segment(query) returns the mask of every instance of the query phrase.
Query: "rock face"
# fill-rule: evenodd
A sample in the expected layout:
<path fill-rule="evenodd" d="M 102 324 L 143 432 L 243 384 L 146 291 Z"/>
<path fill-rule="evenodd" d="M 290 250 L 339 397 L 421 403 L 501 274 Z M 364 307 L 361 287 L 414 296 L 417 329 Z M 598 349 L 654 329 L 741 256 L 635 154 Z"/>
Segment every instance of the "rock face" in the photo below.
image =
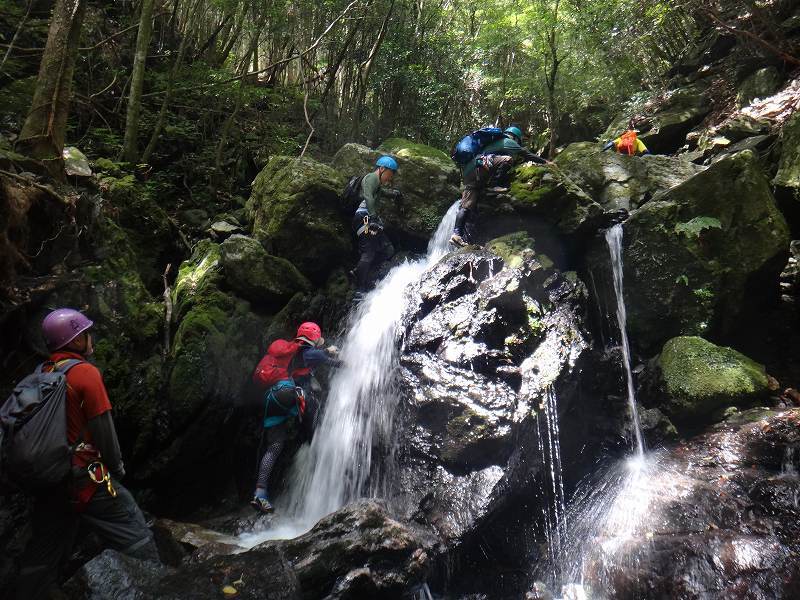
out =
<path fill-rule="evenodd" d="M 684 145 L 687 133 L 712 110 L 705 83 L 699 82 L 689 86 L 673 89 L 657 104 L 655 109 L 647 112 L 642 122 L 636 125 L 643 131 L 640 137 L 650 151 L 656 154 L 668 154 L 674 152 Z M 627 127 L 629 116 L 625 114 L 611 124 L 603 136 L 603 140 L 611 140 L 620 135 Z"/>
<path fill-rule="evenodd" d="M 799 511 L 797 500 L 800 489 L 796 449 L 800 443 L 800 412 L 796 410 L 779 413 L 755 410 L 735 416 L 711 431 L 663 454 L 650 457 L 635 483 L 614 500 L 614 509 L 628 513 L 618 515 L 619 538 L 611 537 L 613 527 L 592 546 L 597 550 L 586 559 L 590 567 L 586 582 L 589 587 L 602 590 L 611 597 L 752 598 L 791 599 L 800 595 L 800 571 L 798 535 Z M 610 551 L 598 562 L 601 547 Z"/>
<path fill-rule="evenodd" d="M 606 210 L 622 209 L 631 210 L 638 208 L 645 202 L 660 192 L 664 192 L 704 170 L 704 168 L 680 158 L 661 156 L 632 157 L 611 151 L 602 152 L 599 145 L 591 142 L 570 144 L 556 159 L 557 164 L 572 181 L 584 190 Z"/>
<path fill-rule="evenodd" d="M 331 269 L 352 253 L 352 245 L 349 220 L 343 215 L 339 196 L 345 185 L 343 177 L 331 168 L 310 158 L 299 159 L 283 156 L 272 157 L 253 183 L 253 190 L 246 206 L 252 223 L 254 237 L 262 243 L 270 254 L 288 259 L 306 276 L 316 282 L 323 281 Z"/>
<path fill-rule="evenodd" d="M 528 253 L 518 268 L 504 268 L 500 258 L 488 252 L 466 250 L 449 255 L 431 268 L 415 291 L 406 318 L 407 325 L 400 376 L 406 402 L 399 440 L 401 451 L 396 501 L 413 518 L 432 525 L 451 546 L 469 545 L 469 539 L 498 533 L 487 531 L 489 516 L 515 493 L 523 493 L 540 472 L 543 457 L 536 447 L 536 426 L 549 390 L 564 390 L 563 407 L 569 406 L 569 376 L 587 347 L 587 338 L 581 327 L 586 291 L 577 280 L 543 267 Z M 533 447 L 517 443 L 521 435 L 530 440 Z"/>
<path fill-rule="evenodd" d="M 747 106 L 756 98 L 764 98 L 774 93 L 778 88 L 782 79 L 776 67 L 768 66 L 757 70 L 746 78 L 739 86 L 736 98 L 738 106 L 741 108 Z"/>
<path fill-rule="evenodd" d="M 244 235 L 234 234 L 220 245 L 220 259 L 226 281 L 238 294 L 254 303 L 277 307 L 283 306 L 295 293 L 311 291 L 311 284 L 297 269 L 292 263 L 285 259 L 267 254 L 260 242 Z"/>
<path fill-rule="evenodd" d="M 797 112 L 784 126 L 782 135 L 783 141 L 778 171 L 773 182 L 777 186 L 796 189 L 800 188 L 800 112 Z"/>
<path fill-rule="evenodd" d="M 376 151 L 358 144 L 350 143 L 343 146 L 332 159 L 332 166 L 345 176 L 362 175 L 374 170 L 375 162 L 381 154 L 390 154 L 398 160 L 399 171 L 391 185 L 402 191 L 404 199 L 400 205 L 392 201 L 382 201 L 379 209 L 390 236 L 423 248 L 452 203 L 459 197 L 460 174 L 455 165 L 445 153 L 431 147 L 398 138 L 386 140 Z"/>
<path fill-rule="evenodd" d="M 763 366 L 731 348 L 719 347 L 699 337 L 677 337 L 668 341 L 654 363 L 655 390 L 650 392 L 651 399 L 675 422 L 689 423 L 696 426 L 718 409 L 734 405 L 747 406 L 766 399 L 769 391 L 767 375 Z"/>
<path fill-rule="evenodd" d="M 756 297 L 765 298 L 785 263 L 789 240 L 788 225 L 776 206 L 769 187 L 752 152 L 743 152 L 723 160 L 652 200 L 634 213 L 624 224 L 623 259 L 628 328 L 632 343 L 641 350 L 656 352 L 667 339 L 680 335 L 720 335 L 730 331 L 746 305 L 743 300 L 748 290 L 756 290 Z M 591 260 L 596 273 L 608 269 L 608 251 L 602 247 Z"/>
<path fill-rule="evenodd" d="M 361 501 L 350 505 L 323 519 L 308 533 L 292 540 L 266 542 L 248 551 L 235 554 L 225 553 L 174 568 L 152 566 L 108 550 L 82 567 L 64 587 L 69 598 L 99 600 L 153 598 L 175 599 L 186 598 L 188 589 L 194 599 L 214 599 L 223 597 L 223 587 L 232 586 L 237 598 L 295 600 L 362 598 L 405 599 L 428 577 L 437 540 L 420 528 L 393 520 L 382 505 L 373 501 Z"/>

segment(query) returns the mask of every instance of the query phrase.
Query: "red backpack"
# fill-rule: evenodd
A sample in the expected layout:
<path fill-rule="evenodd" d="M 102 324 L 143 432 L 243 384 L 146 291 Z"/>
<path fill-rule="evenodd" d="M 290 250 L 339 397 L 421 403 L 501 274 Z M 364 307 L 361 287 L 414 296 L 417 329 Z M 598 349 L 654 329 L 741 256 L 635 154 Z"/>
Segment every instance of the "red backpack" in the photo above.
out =
<path fill-rule="evenodd" d="M 629 130 L 622 134 L 620 141 L 617 147 L 617 151 L 622 154 L 627 154 L 631 156 L 636 155 L 637 145 L 637 135 L 635 131 Z"/>
<path fill-rule="evenodd" d="M 301 345 L 295 342 L 291 342 L 283 339 L 278 339 L 271 343 L 266 354 L 258 364 L 253 375 L 253 382 L 268 389 L 281 380 L 291 379 L 290 366 Z"/>

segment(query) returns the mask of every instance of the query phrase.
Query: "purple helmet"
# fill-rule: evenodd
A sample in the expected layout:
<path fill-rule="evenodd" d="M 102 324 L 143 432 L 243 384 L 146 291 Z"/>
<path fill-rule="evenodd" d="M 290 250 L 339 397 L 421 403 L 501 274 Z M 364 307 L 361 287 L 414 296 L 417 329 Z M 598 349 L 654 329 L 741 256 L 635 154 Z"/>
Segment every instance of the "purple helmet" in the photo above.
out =
<path fill-rule="evenodd" d="M 79 335 L 93 326 L 93 322 L 80 312 L 70 308 L 59 308 L 49 313 L 43 321 L 42 326 L 43 333 L 48 349 L 52 351 L 57 350 L 68 344 Z"/>

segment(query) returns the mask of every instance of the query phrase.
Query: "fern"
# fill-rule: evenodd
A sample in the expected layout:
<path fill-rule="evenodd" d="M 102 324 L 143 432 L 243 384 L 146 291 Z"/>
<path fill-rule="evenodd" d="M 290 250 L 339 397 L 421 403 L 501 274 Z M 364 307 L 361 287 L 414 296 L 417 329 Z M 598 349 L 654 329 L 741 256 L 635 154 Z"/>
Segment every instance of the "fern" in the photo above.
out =
<path fill-rule="evenodd" d="M 699 238 L 702 232 L 709 229 L 722 229 L 722 223 L 717 219 L 712 217 L 702 216 L 694 218 L 687 222 L 676 224 L 674 228 L 675 233 L 684 235 L 688 238 Z"/>

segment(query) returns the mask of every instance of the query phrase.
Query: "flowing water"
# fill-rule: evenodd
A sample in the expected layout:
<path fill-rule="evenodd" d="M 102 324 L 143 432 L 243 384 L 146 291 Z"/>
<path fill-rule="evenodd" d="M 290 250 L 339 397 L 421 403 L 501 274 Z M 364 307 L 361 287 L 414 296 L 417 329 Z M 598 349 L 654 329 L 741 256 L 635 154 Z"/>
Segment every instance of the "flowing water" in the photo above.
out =
<path fill-rule="evenodd" d="M 393 373 L 398 361 L 397 330 L 408 301 L 407 288 L 446 253 L 457 210 L 457 202 L 447 212 L 429 243 L 427 254 L 421 259 L 396 266 L 389 273 L 350 315 L 340 353 L 341 364 L 332 377 L 323 413 L 310 446 L 301 448 L 292 466 L 289 488 L 278 500 L 276 524 L 269 531 L 248 536 L 244 544 L 253 545 L 265 540 L 294 537 L 308 530 L 321 518 L 360 497 L 381 495 L 382 480 L 377 468 L 374 452 L 376 447 L 388 447 L 391 435 L 392 423 L 399 396 L 395 389 Z"/>
<path fill-rule="evenodd" d="M 553 503 L 545 511 L 545 521 L 548 555 L 535 573 L 565 598 L 603 598 L 608 576 L 605 571 L 608 564 L 625 565 L 632 540 L 639 535 L 649 516 L 648 512 L 656 493 L 656 475 L 659 471 L 660 453 L 646 454 L 636 402 L 623 291 L 622 224 L 607 229 L 605 237 L 609 248 L 616 301 L 616 315 L 623 357 L 626 389 L 634 438 L 633 456 L 601 470 L 599 475 L 583 481 L 565 509 L 562 479 L 560 472 L 561 462 L 560 453 L 553 450 L 559 447 L 557 423 L 555 428 L 548 424 L 540 448 L 550 471 L 549 476 L 553 490 Z M 587 572 L 597 588 L 592 592 L 583 584 Z M 555 409 L 555 397 L 548 394 L 546 415 L 550 414 L 551 403 Z"/>
<path fill-rule="evenodd" d="M 623 228 L 621 224 L 617 224 L 607 230 L 605 236 L 610 251 L 617 308 L 616 313 L 620 333 L 621 345 L 623 353 L 623 360 L 626 377 L 627 395 L 636 444 L 636 452 L 639 458 L 643 457 L 645 449 L 637 407 L 631 365 L 631 357 L 627 329 L 627 319 L 624 301 L 622 249 Z"/>
<path fill-rule="evenodd" d="M 564 562 L 563 545 L 566 532 L 566 507 L 562 473 L 556 392 L 549 386 L 541 409 L 536 415 L 539 450 L 543 460 L 549 467 L 546 475 L 549 479 L 549 489 L 543 490 L 545 496 L 551 496 L 543 508 L 544 526 L 548 552 L 548 565 L 553 582 L 561 578 L 560 569 Z"/>

